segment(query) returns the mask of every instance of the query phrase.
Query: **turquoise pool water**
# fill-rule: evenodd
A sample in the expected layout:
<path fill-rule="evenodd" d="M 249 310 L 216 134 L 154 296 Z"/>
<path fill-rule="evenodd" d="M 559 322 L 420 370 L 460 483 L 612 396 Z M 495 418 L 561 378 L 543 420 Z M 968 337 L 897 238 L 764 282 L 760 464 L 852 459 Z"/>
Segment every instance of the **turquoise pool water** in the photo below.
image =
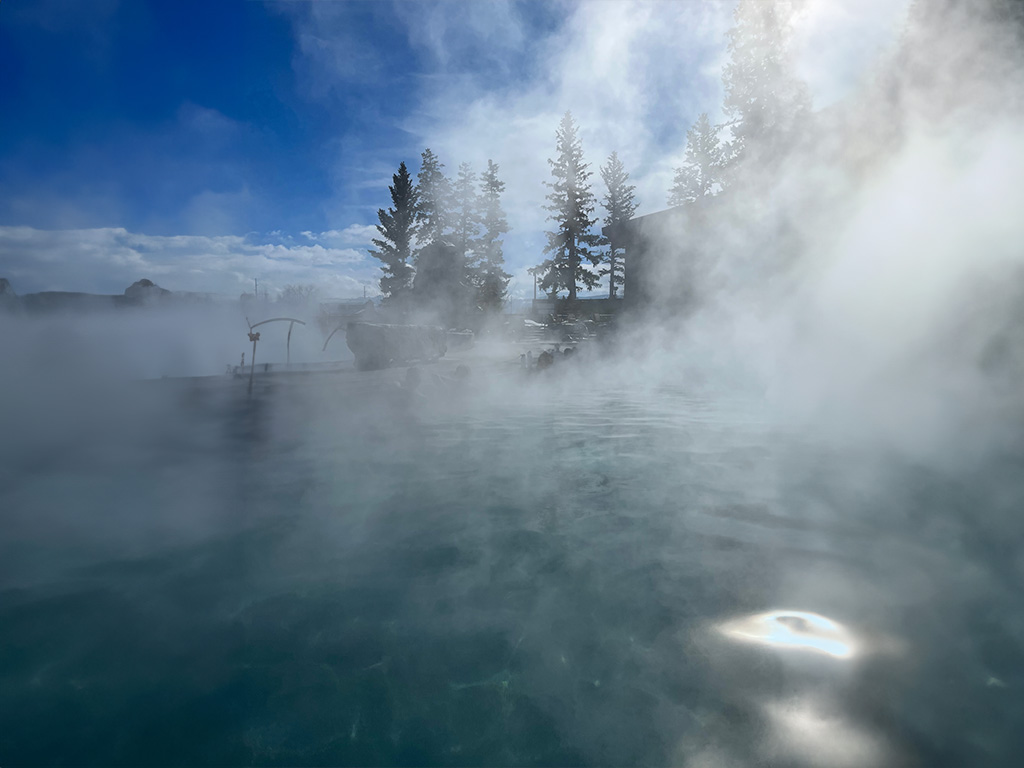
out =
<path fill-rule="evenodd" d="M 1024 750 L 1024 598 L 1020 589 L 1019 503 L 1024 498 L 1020 456 L 1002 452 L 979 464 L 939 468 L 786 428 L 760 400 L 674 386 L 553 386 L 503 370 L 461 389 L 434 379 L 413 395 L 401 392 L 389 372 L 258 386 L 254 402 L 244 401 L 244 381 L 159 382 L 86 396 L 51 433 L 7 439 L 0 500 L 0 764 L 7 765 L 794 765 L 1013 765 Z"/>

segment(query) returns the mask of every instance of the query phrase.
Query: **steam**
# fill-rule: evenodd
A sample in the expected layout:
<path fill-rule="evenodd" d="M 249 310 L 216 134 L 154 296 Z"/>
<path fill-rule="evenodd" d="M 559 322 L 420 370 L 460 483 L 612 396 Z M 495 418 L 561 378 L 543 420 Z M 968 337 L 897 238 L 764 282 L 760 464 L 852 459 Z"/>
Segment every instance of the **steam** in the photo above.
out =
<path fill-rule="evenodd" d="M 402 369 L 261 380 L 250 400 L 243 381 L 219 374 L 250 350 L 242 305 L 38 317 L 0 313 L 0 623 L 25 661 L 4 677 L 12 762 L 57 762 L 84 742 L 107 761 L 137 762 L 180 712 L 218 712 L 202 739 L 167 739 L 168 761 L 285 762 L 648 763 L 750 765 L 768 754 L 786 764 L 970 764 L 1018 753 L 1020 700 L 982 695 L 1013 692 L 1020 659 L 1020 462 L 1024 360 L 1024 143 L 1019 130 L 1024 69 L 1015 31 L 995 13 L 967 13 L 940 3 L 926 23 L 901 36 L 902 8 L 862 35 L 877 58 L 818 74 L 815 112 L 806 130 L 771 158 L 749 159 L 737 177 L 751 181 L 710 202 L 704 225 L 662 230 L 664 302 L 544 373 L 521 372 L 516 349 L 495 342 L 424 367 L 416 390 Z M 572 108 L 592 166 L 617 148 L 649 214 L 662 206 L 691 116 L 717 110 L 729 8 L 723 3 L 590 3 L 570 4 L 554 36 L 543 41 L 518 3 L 474 4 L 466 28 L 448 5 L 401 4 L 398 12 L 446 77 L 428 83 L 411 132 L 449 165 L 495 159 L 507 184 L 510 272 L 539 260 L 543 189 L 557 116 Z M 323 43 L 354 3 L 289 4 L 311 94 L 375 71 L 370 50 Z M 484 39 L 491 68 L 520 42 L 548 69 L 545 77 L 495 93 L 460 63 Z M 812 57 L 815 39 L 861 7 L 818 0 L 797 19 L 797 46 Z M 304 236 L 303 255 L 348 261 L 363 229 Z M 314 317 L 292 340 L 292 361 L 323 361 Z M 261 326 L 260 360 L 282 361 L 286 327 Z M 38 747 L 27 721 L 43 712 L 68 741 Z M 138 706 L 153 682 L 174 681 L 171 705 Z M 348 159 L 378 181 L 394 170 Z M 693 292 L 692 305 L 672 304 L 677 288 Z M 88 617 L 67 633 L 69 606 Z M 103 742 L 81 732 L 129 734 Z"/>
<path fill-rule="evenodd" d="M 1016 213 L 1024 202 L 1024 143 L 1020 138 L 1022 66 L 1016 30 L 997 26 L 984 12 L 965 17 L 955 10 L 939 8 L 912 23 L 898 50 L 884 56 L 851 94 L 825 111 L 814 113 L 801 135 L 770 158 L 749 160 L 737 171 L 741 186 L 710 202 L 701 220 L 663 228 L 650 251 L 662 254 L 661 308 L 681 303 L 671 292 L 694 292 L 700 308 L 677 321 L 648 316 L 629 343 L 631 349 L 653 337 L 651 375 L 669 377 L 696 359 L 695 368 L 716 360 L 722 385 L 738 384 L 760 390 L 786 418 L 849 437 L 875 439 L 923 457 L 967 431 L 972 447 L 1008 437 L 1000 423 L 1012 410 L 1019 419 L 1023 403 L 1008 395 L 1005 379 L 1020 370 L 1020 312 L 1013 306 L 1024 272 L 1024 223 Z M 946 51 L 968 70 L 954 73 L 941 63 Z M 921 76 L 925 65 L 934 67 L 933 77 Z"/>

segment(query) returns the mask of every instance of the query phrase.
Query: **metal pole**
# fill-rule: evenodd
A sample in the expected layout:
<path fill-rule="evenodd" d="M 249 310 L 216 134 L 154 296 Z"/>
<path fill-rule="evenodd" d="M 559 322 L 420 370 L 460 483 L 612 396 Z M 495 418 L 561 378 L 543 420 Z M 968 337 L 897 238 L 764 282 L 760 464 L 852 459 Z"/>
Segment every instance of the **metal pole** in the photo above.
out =
<path fill-rule="evenodd" d="M 248 395 L 251 399 L 253 385 L 254 370 L 255 358 L 256 344 L 260 337 L 259 332 L 254 333 L 250 331 L 249 333 L 249 337 L 253 344 L 250 372 L 250 377 L 248 387 Z"/>
<path fill-rule="evenodd" d="M 608 298 L 610 299 L 614 298 L 615 284 L 615 246 L 613 243 L 609 243 L 609 294 Z"/>
<path fill-rule="evenodd" d="M 292 329 L 294 325 L 294 321 L 292 321 L 289 326 L 289 330 L 287 335 L 286 350 L 286 367 L 290 367 L 290 340 L 292 332 Z"/>

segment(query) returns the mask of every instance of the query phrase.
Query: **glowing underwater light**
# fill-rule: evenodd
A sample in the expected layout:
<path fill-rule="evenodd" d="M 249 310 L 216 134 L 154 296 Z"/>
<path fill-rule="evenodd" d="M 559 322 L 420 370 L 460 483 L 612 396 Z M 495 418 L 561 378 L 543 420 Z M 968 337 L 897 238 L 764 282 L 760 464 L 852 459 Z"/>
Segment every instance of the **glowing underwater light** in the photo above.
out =
<path fill-rule="evenodd" d="M 775 610 L 729 621 L 718 626 L 719 631 L 731 638 L 775 647 L 802 650 L 824 654 L 836 658 L 847 659 L 855 655 L 856 645 L 852 633 L 840 623 L 815 613 L 798 611 Z"/>

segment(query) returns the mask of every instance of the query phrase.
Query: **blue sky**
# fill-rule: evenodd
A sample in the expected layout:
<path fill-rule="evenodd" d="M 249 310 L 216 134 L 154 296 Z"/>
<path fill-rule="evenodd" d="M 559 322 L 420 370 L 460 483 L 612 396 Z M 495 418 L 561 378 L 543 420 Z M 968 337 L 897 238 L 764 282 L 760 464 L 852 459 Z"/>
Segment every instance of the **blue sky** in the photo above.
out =
<path fill-rule="evenodd" d="M 355 83 L 339 99 L 310 99 L 299 67 L 293 68 L 295 38 L 289 14 L 257 2 L 128 2 L 80 3 L 51 1 L 33 7 L 5 6 L 0 42 L 0 68 L 14 73 L 13 86 L 0 92 L 0 109 L 15 120 L 4 120 L 2 134 L 3 223 L 50 228 L 73 226 L 121 226 L 154 234 L 236 234 L 265 228 L 295 231 L 325 228 L 324 200 L 332 193 L 326 158 L 331 142 L 351 133 L 361 133 L 359 103 L 372 97 Z M 368 19 L 360 25 L 379 38 L 386 34 Z"/>
<path fill-rule="evenodd" d="M 6 0 L 0 8 L 0 244 L 0 272 L 21 292 L 50 289 L 116 292 L 143 276 L 169 288 L 237 294 L 256 277 L 273 290 L 290 283 L 317 282 L 328 295 L 357 295 L 376 282 L 378 264 L 365 255 L 378 207 L 387 206 L 389 177 L 403 159 L 415 171 L 422 148 L 431 146 L 452 173 L 463 160 L 479 170 L 493 157 L 508 185 L 506 204 L 513 229 L 505 246 L 518 291 L 526 290 L 525 269 L 542 258 L 544 186 L 558 117 L 570 108 L 580 123 L 585 152 L 594 172 L 612 150 L 619 151 L 638 186 L 642 212 L 660 209 L 684 147 L 686 129 L 702 110 L 716 117 L 721 104 L 720 75 L 732 2 L 445 0 L 320 0 L 315 2 L 52 0 L 30 3 Z M 891 39 L 893 12 L 852 12 L 853 2 L 814 1 L 804 33 L 805 65 L 819 104 L 835 98 Z M 828 54 L 813 42 L 821 34 L 829 38 Z"/>

